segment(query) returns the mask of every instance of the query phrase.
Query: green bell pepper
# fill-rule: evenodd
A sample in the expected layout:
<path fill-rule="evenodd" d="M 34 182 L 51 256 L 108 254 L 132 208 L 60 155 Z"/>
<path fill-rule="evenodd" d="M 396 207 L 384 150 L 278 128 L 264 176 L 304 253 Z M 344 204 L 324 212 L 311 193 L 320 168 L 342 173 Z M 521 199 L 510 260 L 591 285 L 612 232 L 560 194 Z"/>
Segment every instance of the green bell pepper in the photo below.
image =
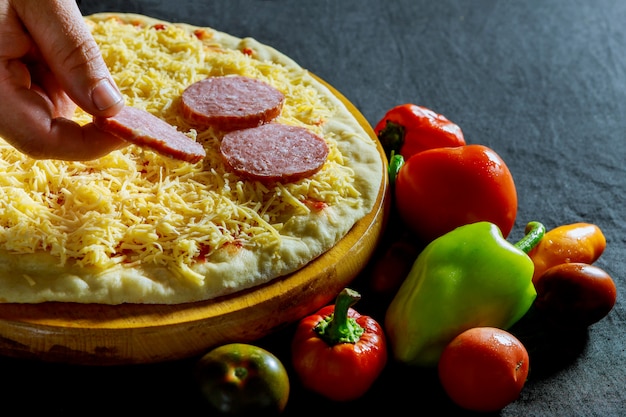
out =
<path fill-rule="evenodd" d="M 434 240 L 419 254 L 408 275 L 401 285 L 386 311 L 385 326 L 393 354 L 398 361 L 418 366 L 435 366 L 444 348 L 455 336 L 472 327 L 489 326 L 507 329 L 524 316 L 536 298 L 536 293 L 532 280 L 534 265 L 527 253 L 540 241 L 545 232 L 545 227 L 539 222 L 528 222 L 525 236 L 515 244 L 509 243 L 495 224 L 484 221 L 461 226 Z"/>

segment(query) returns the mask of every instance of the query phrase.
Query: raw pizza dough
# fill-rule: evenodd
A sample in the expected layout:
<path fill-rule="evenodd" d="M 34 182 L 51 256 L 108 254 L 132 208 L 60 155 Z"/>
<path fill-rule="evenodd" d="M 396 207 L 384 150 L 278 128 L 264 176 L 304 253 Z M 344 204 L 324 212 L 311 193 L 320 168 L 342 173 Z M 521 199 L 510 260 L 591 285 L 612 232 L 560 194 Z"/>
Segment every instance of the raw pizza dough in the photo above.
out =
<path fill-rule="evenodd" d="M 383 162 L 375 142 L 342 103 L 327 87 L 285 55 L 250 38 L 240 39 L 212 29 L 165 22 L 134 14 L 98 14 L 85 17 L 128 106 L 141 108 L 163 119 L 205 147 L 208 156 L 194 164 L 170 158 L 132 145 L 94 161 L 78 162 L 35 160 L 25 156 L 0 139 L 0 302 L 14 303 L 67 302 L 113 304 L 128 303 L 173 304 L 206 300 L 250 288 L 299 270 L 340 241 L 356 222 L 372 210 L 383 180 Z M 330 150 L 327 161 L 317 174 L 296 182 L 269 186 L 243 179 L 226 169 L 219 155 L 219 142 L 224 133 L 213 129 L 195 130 L 181 117 L 180 96 L 187 86 L 208 76 L 239 75 L 260 79 L 278 88 L 287 98 L 276 122 L 304 127 L 326 139 Z M 90 116 L 78 109 L 74 120 L 82 124 L 92 121 Z"/>

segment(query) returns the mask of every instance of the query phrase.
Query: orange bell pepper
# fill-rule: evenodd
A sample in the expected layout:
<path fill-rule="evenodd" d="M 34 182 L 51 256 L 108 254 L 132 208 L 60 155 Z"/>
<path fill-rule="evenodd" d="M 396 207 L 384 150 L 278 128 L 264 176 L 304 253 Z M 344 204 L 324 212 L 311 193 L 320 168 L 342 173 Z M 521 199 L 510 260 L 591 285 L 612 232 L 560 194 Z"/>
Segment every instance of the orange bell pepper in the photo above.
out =
<path fill-rule="evenodd" d="M 597 260 L 603 252 L 606 246 L 606 239 L 600 228 L 596 225 L 582 222 L 578 222 L 557 227 L 547 232 L 537 246 L 534 247 L 528 254 L 533 261 L 535 268 L 533 276 L 534 284 L 542 274 L 548 269 L 554 266 L 565 263 L 580 263 L 591 264 Z"/>

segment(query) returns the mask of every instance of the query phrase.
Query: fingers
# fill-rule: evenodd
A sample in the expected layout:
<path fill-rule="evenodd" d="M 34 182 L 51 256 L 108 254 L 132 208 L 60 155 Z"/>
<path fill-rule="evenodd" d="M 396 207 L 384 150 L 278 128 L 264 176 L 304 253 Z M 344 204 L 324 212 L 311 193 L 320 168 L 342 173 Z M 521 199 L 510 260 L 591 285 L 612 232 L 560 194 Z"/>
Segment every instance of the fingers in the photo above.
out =
<path fill-rule="evenodd" d="M 52 74 L 47 66 L 37 62 L 26 66 L 32 79 L 30 87 L 36 92 L 41 94 L 43 98 L 50 101 L 52 106 L 51 111 L 51 118 L 62 117 L 71 118 L 74 114 L 76 109 L 76 105 L 68 96 L 60 85 L 58 79 Z"/>
<path fill-rule="evenodd" d="M 9 143 L 20 151 L 37 159 L 89 160 L 98 158 L 128 144 L 124 141 L 101 131 L 91 124 L 82 126 L 66 118 L 54 116 L 60 107 L 59 102 L 63 100 L 61 96 L 49 97 L 42 89 L 32 86 L 29 79 L 30 73 L 26 65 L 17 60 L 0 62 L 0 97 L 10 97 L 10 100 L 0 100 L 0 135 Z M 66 98 L 66 105 L 72 104 Z"/>
<path fill-rule="evenodd" d="M 109 74 L 98 49 L 73 1 L 61 0 L 40 2 L 36 0 L 0 1 L 0 115 L 0 136 L 20 151 L 37 159 L 91 160 L 105 155 L 111 151 L 127 145 L 124 141 L 101 131 L 92 124 L 82 126 L 68 119 L 74 114 L 75 102 L 88 112 L 100 116 L 113 116 L 123 107 L 123 101 Z"/>
<path fill-rule="evenodd" d="M 47 65 L 70 97 L 84 110 L 93 115 L 109 117 L 115 115 L 123 106 L 123 99 L 113 80 L 103 60 L 98 47 L 90 33 L 74 0 L 41 1 L 35 0 L 22 0 L 12 2 Z"/>
<path fill-rule="evenodd" d="M 56 159 L 81 161 L 97 159 L 108 154 L 112 151 L 127 146 L 128 142 L 122 140 L 100 130 L 92 123 L 82 126 L 70 120 L 62 118 L 53 119 L 50 129 L 50 134 L 48 143 L 51 149 L 55 149 L 60 150 L 55 153 L 49 149 L 42 157 L 48 159 Z M 72 148 L 67 147 L 70 143 Z M 39 156 L 35 155 L 33 157 L 37 158 Z"/>

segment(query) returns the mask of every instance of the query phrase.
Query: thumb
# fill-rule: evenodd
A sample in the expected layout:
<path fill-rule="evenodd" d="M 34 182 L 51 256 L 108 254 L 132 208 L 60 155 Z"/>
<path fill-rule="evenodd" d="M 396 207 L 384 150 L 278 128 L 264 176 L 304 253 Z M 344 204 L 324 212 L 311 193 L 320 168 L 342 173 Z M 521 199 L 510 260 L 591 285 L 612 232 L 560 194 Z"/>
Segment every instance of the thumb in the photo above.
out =
<path fill-rule="evenodd" d="M 93 115 L 107 117 L 115 115 L 124 105 L 123 98 L 113 80 L 103 59 L 99 48 L 92 36 L 75 1 L 71 0 L 48 1 L 42 2 L 35 0 L 13 2 L 22 9 L 18 12 L 46 63 L 70 98 L 85 111 Z"/>

